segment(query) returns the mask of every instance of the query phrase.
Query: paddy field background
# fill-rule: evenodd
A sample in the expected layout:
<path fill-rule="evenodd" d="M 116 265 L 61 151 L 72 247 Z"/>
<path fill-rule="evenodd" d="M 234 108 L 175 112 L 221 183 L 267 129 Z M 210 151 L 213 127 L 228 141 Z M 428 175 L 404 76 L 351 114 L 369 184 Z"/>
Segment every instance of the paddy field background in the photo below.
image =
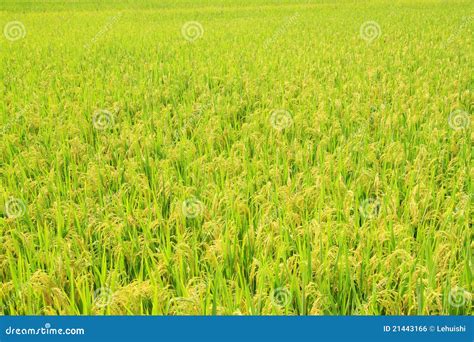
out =
<path fill-rule="evenodd" d="M 0 8 L 0 315 L 38 314 L 271 315 L 365 315 L 472 314 L 473 268 L 472 212 L 473 190 L 473 39 L 474 4 L 469 1 L 276 1 L 266 0 L 148 1 L 1 1 Z"/>

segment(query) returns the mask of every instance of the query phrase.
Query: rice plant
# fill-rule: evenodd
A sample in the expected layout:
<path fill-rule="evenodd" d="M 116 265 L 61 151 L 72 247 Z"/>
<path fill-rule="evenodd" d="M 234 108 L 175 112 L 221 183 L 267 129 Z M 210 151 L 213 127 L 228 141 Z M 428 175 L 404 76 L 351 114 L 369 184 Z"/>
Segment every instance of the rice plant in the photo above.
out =
<path fill-rule="evenodd" d="M 473 269 L 472 210 L 473 195 L 472 132 L 473 93 L 472 2 L 421 0 L 408 1 L 224 0 L 30 2 L 6 0 L 0 3 L 0 222 L 0 313 L 4 315 L 323 315 L 367 315 L 472 314 Z"/>

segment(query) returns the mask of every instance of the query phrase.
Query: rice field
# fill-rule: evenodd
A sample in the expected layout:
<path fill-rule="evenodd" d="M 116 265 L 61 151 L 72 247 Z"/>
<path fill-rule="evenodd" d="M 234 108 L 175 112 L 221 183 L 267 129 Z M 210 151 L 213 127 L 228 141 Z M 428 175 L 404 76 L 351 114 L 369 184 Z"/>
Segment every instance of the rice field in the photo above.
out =
<path fill-rule="evenodd" d="M 406 0 L 398 1 L 155 0 L 123 1 L 3 1 L 0 5 L 0 314 L 9 315 L 468 315 L 473 314 L 473 162 L 473 3 L 469 1 Z"/>

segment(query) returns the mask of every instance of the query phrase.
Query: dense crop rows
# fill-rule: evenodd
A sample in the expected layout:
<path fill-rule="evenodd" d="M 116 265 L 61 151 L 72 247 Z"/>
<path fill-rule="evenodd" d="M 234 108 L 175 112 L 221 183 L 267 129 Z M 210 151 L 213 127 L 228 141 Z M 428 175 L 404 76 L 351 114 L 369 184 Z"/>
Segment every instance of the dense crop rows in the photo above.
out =
<path fill-rule="evenodd" d="M 411 1 L 395 2 L 303 1 L 281 2 L 265 0 L 246 1 L 160 2 L 145 0 L 134 2 L 79 2 L 65 3 L 8 1 L 0 5 L 0 275 L 0 311 L 4 314 L 461 314 L 472 313 L 473 272 L 472 237 L 472 114 L 473 110 L 472 45 L 473 6 L 467 1 Z"/>

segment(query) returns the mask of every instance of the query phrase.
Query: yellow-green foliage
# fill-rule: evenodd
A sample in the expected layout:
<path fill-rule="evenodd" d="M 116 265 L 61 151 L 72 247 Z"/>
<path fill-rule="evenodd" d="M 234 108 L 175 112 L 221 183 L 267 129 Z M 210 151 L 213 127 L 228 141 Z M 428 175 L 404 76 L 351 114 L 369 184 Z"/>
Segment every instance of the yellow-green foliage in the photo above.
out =
<path fill-rule="evenodd" d="M 7 314 L 452 314 L 472 314 L 473 268 L 472 243 L 472 114 L 473 110 L 472 45 L 473 6 L 471 1 L 278 1 L 274 0 L 134 1 L 27 2 L 7 0 L 0 3 L 0 206 L 0 313 Z"/>

